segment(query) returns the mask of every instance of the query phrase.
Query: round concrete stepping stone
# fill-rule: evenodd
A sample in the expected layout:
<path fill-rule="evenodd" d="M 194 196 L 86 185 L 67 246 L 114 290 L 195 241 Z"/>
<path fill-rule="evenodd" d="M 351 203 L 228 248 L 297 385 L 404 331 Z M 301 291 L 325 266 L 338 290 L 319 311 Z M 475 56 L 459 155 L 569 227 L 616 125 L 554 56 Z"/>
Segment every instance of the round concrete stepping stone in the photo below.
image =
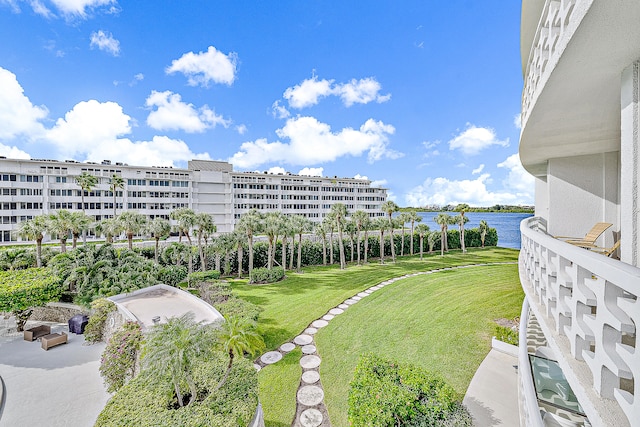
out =
<path fill-rule="evenodd" d="M 310 344 L 302 347 L 301 349 L 304 354 L 312 354 L 316 352 L 316 346 L 311 344 Z"/>
<path fill-rule="evenodd" d="M 280 350 L 285 352 L 289 352 L 293 350 L 295 348 L 295 344 L 291 343 L 286 343 L 281 346 L 280 345 Z"/>
<path fill-rule="evenodd" d="M 353 299 L 349 299 L 345 301 L 345 304 L 350 305 L 352 305 L 358 302 L 357 300 Z"/>
<path fill-rule="evenodd" d="M 363 298 L 361 297 L 356 295 L 356 296 L 351 297 L 352 300 L 359 301 Z"/>
<path fill-rule="evenodd" d="M 364 292 L 361 292 L 357 294 L 357 296 L 363 298 L 369 296 L 369 294 Z"/>
<path fill-rule="evenodd" d="M 324 396 L 324 392 L 320 387 L 311 385 L 301 387 L 298 391 L 297 398 L 299 403 L 306 406 L 313 406 L 317 405 L 322 402 Z"/>
<path fill-rule="evenodd" d="M 345 304 L 341 304 L 337 307 L 340 309 L 344 310 L 350 307 L 348 306 L 350 305 Z"/>
<path fill-rule="evenodd" d="M 269 365 L 277 362 L 281 360 L 283 356 L 280 352 L 276 351 L 270 351 L 261 356 L 260 360 L 265 364 Z"/>
<path fill-rule="evenodd" d="M 329 313 L 335 316 L 336 315 L 338 315 L 344 313 L 344 310 L 339 308 L 334 308 L 330 310 Z"/>
<path fill-rule="evenodd" d="M 256 370 L 257 371 L 259 372 L 262 368 L 261 366 L 255 363 L 253 364 L 255 365 L 253 365 Z"/>
<path fill-rule="evenodd" d="M 311 370 L 307 370 L 309 371 L 305 371 L 302 375 L 302 381 L 308 384 L 313 384 L 319 381 L 320 379 L 320 375 L 317 371 Z"/>
<path fill-rule="evenodd" d="M 320 328 L 324 327 L 328 325 L 328 322 L 325 320 L 317 320 L 313 322 L 312 325 L 315 328 Z M 306 344 L 308 344 L 307 342 Z"/>
<path fill-rule="evenodd" d="M 301 413 L 300 418 L 300 424 L 304 427 L 317 427 L 321 425 L 323 421 L 323 417 L 321 412 L 314 408 L 309 408 Z"/>
<path fill-rule="evenodd" d="M 303 334 L 296 337 L 295 336 L 294 343 L 301 346 L 303 346 L 309 344 L 313 341 L 313 337 L 309 335 Z"/>
<path fill-rule="evenodd" d="M 304 333 L 309 335 L 313 335 L 317 333 L 318 329 L 313 327 L 308 327 L 310 328 L 305 329 Z"/>
<path fill-rule="evenodd" d="M 300 361 L 300 365 L 305 369 L 314 369 L 318 367 L 320 365 L 321 361 L 320 357 L 319 357 L 315 355 L 307 355 L 302 357 Z"/>
<path fill-rule="evenodd" d="M 322 317 L 322 319 L 328 321 L 332 320 L 335 316 L 331 314 L 327 314 Z"/>

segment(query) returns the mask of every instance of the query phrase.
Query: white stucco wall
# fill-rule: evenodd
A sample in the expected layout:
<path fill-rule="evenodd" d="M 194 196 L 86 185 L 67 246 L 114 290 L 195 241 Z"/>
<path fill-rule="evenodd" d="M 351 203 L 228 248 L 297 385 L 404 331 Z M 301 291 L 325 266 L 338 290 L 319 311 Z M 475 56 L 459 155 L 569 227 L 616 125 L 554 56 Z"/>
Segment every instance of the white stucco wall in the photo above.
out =
<path fill-rule="evenodd" d="M 548 208 L 548 232 L 553 235 L 571 236 L 582 237 L 596 222 L 608 222 L 615 224 L 597 241 L 600 246 L 611 246 L 614 242 L 614 233 L 620 232 L 618 192 L 619 170 L 618 163 L 619 153 L 615 152 L 601 154 L 550 159 L 548 165 L 547 186 Z"/>
<path fill-rule="evenodd" d="M 544 218 L 548 220 L 549 216 L 549 193 L 547 184 L 547 180 L 546 176 L 544 177 L 535 177 L 535 216 Z"/>

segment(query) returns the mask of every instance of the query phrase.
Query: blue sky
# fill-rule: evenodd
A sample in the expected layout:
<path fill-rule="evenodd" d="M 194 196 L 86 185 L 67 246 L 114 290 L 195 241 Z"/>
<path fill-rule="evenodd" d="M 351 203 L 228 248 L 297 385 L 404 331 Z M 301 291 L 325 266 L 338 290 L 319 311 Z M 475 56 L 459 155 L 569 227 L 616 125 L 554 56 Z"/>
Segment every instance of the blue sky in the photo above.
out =
<path fill-rule="evenodd" d="M 108 159 L 132 164 L 183 167 L 193 158 L 231 161 L 235 170 L 284 171 L 303 174 L 346 177 L 365 176 L 387 189 L 400 206 L 466 202 L 474 206 L 533 203 L 533 180 L 522 168 L 517 157 L 522 79 L 519 46 L 520 2 L 499 0 L 399 1 L 346 2 L 342 1 L 191 1 L 39 0 L 0 0 L 0 156 L 88 161 Z"/>

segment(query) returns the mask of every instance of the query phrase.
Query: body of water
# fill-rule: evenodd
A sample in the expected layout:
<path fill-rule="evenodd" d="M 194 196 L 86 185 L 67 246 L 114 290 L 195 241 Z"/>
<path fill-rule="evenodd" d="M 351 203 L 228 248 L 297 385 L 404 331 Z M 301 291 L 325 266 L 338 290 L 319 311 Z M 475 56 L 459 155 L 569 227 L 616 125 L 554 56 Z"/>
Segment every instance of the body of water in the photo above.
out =
<path fill-rule="evenodd" d="M 521 248 L 521 237 L 519 227 L 521 221 L 526 218 L 533 216 L 532 214 L 524 213 L 497 213 L 475 212 L 468 212 L 464 214 L 469 218 L 469 222 L 465 225 L 465 229 L 478 227 L 481 220 L 485 220 L 488 226 L 497 230 L 498 238 L 498 246 L 519 249 Z M 418 215 L 422 217 L 422 223 L 427 224 L 431 230 L 436 231 L 440 230 L 440 226 L 432 220 L 439 212 L 418 212 Z M 452 225 L 448 229 L 458 229 L 458 225 Z M 447 212 L 452 216 L 457 215 L 457 212 Z"/>

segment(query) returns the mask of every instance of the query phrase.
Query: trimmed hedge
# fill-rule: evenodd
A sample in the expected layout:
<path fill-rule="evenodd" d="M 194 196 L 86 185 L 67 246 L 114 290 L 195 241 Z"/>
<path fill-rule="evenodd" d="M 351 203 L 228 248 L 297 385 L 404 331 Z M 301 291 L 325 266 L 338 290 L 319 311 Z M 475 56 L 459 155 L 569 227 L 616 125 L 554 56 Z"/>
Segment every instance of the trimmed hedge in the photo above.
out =
<path fill-rule="evenodd" d="M 201 299 L 215 307 L 225 318 L 237 317 L 246 319 L 251 321 L 256 322 L 260 313 L 263 309 L 259 306 L 237 297 L 232 291 L 231 286 L 227 281 L 217 281 L 212 283 L 201 283 L 198 289 L 199 293 Z"/>
<path fill-rule="evenodd" d="M 140 427 L 168 427 L 172 426 L 195 427 L 214 427 L 247 426 L 254 414 L 258 403 L 258 386 L 257 375 L 252 362 L 244 358 L 236 358 L 228 379 L 221 389 L 213 393 L 228 364 L 228 356 L 221 352 L 214 352 L 208 356 L 206 360 L 199 360 L 194 365 L 193 378 L 198 390 L 198 399 L 193 404 L 176 409 L 175 395 L 171 381 L 150 375 L 148 371 L 143 371 L 135 378 L 121 388 L 116 395 L 111 398 L 97 419 L 95 427 L 135 426 Z"/>
<path fill-rule="evenodd" d="M 187 275 L 187 282 L 190 287 L 196 286 L 200 283 L 209 281 L 218 280 L 220 277 L 220 272 L 216 270 L 209 270 L 204 272 L 200 271 L 191 273 Z"/>
<path fill-rule="evenodd" d="M 272 269 L 262 268 L 257 268 L 253 269 L 250 278 L 250 283 L 258 283 L 263 284 L 270 283 L 274 283 L 283 279 L 285 275 L 283 267 L 273 267 Z"/>
<path fill-rule="evenodd" d="M 366 426 L 390 427 L 399 425 L 406 426 L 441 426 L 445 425 L 463 427 L 472 426 L 472 419 L 459 400 L 453 388 L 437 375 L 418 367 L 407 364 L 402 364 L 373 355 L 366 355 L 361 357 L 355 371 L 354 377 L 350 384 L 348 418 L 351 425 L 355 427 Z"/>

